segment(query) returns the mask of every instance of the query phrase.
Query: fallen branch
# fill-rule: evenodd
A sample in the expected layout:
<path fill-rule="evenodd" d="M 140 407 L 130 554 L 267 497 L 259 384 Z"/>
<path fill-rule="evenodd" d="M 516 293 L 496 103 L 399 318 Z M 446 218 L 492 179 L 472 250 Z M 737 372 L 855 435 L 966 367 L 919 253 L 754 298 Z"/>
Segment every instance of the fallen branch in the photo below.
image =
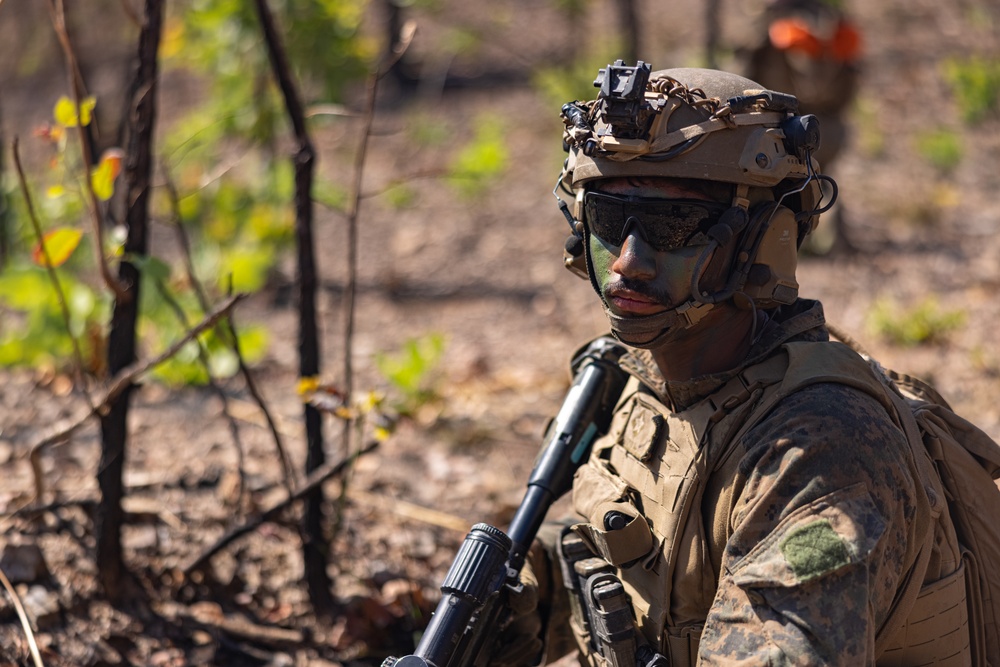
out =
<path fill-rule="evenodd" d="M 183 569 L 185 576 L 189 576 L 192 572 L 198 569 L 219 551 L 240 537 L 254 530 L 261 525 L 272 520 L 284 511 L 289 506 L 312 492 L 329 479 L 341 473 L 352 464 L 358 458 L 375 450 L 380 444 L 376 441 L 371 441 L 361 449 L 349 456 L 334 464 L 326 464 L 314 470 L 308 477 L 302 487 L 286 498 L 244 524 L 233 529 L 217 541 Z"/>
<path fill-rule="evenodd" d="M 285 628 L 254 623 L 236 614 L 224 614 L 220 608 L 213 606 L 208 608 L 196 606 L 187 611 L 181 610 L 178 615 L 185 616 L 206 628 L 218 630 L 240 640 L 250 641 L 256 644 L 263 644 L 283 646 L 293 645 L 297 646 L 303 644 L 304 638 L 302 631 L 292 628 Z"/>
<path fill-rule="evenodd" d="M 347 493 L 347 497 L 353 501 L 386 513 L 390 513 L 402 518 L 413 520 L 464 534 L 469 531 L 471 524 L 467 521 L 457 516 L 383 495 L 366 492 L 352 487 Z"/>

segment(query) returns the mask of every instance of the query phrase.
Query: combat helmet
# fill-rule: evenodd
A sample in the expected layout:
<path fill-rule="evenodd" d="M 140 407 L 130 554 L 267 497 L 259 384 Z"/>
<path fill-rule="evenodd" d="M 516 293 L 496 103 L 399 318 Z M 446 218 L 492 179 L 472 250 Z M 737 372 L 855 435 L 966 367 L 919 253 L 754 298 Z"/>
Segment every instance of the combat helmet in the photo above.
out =
<path fill-rule="evenodd" d="M 584 194 L 598 180 L 619 177 L 669 177 L 729 184 L 731 207 L 707 233 L 705 251 L 693 278 L 690 300 L 668 312 L 643 317 L 617 318 L 607 308 L 614 334 L 628 344 L 647 348 L 674 326 L 692 327 L 716 304 L 731 298 L 740 307 L 767 309 L 794 302 L 799 292 L 795 274 L 798 247 L 836 196 L 836 183 L 821 173 L 811 154 L 819 147 L 819 124 L 814 115 L 799 115 L 795 96 L 769 90 L 744 77 L 716 70 L 683 68 L 655 71 L 642 61 L 632 68 L 620 60 L 601 70 L 593 85 L 601 90 L 594 101 L 568 103 L 562 107 L 563 145 L 568 154 L 554 192 L 574 234 L 566 241 L 565 265 L 579 275 L 587 276 L 600 294 L 589 258 L 589 231 L 584 212 Z M 700 288 L 699 279 L 710 257 L 729 257 L 725 288 L 709 293 Z M 833 195 L 824 203 L 820 180 L 829 181 Z"/>

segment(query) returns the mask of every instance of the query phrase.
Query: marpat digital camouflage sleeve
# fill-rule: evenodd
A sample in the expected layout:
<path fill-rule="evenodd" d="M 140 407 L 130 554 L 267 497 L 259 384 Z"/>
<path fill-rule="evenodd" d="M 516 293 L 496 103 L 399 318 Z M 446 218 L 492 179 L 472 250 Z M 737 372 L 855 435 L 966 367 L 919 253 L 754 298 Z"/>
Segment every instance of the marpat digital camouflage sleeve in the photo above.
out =
<path fill-rule="evenodd" d="M 719 587 L 700 642 L 699 665 L 833 665 L 856 666 L 873 664 L 874 636 L 888 612 L 903 572 L 916 496 L 906 459 L 909 451 L 904 434 L 895 426 L 884 408 L 870 396 L 841 385 L 819 384 L 790 395 L 744 437 L 738 480 L 744 483 L 731 516 L 733 531 L 723 555 Z"/>

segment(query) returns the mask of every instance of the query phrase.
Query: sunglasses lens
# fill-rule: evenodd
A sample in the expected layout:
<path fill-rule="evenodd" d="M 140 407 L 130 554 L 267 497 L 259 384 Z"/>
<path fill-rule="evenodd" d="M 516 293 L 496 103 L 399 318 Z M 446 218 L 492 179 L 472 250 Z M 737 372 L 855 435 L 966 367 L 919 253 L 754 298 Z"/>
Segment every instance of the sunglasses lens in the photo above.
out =
<path fill-rule="evenodd" d="M 584 211 L 591 233 L 615 245 L 621 245 L 627 226 L 632 222 L 637 223 L 645 240 L 658 251 L 675 250 L 697 241 L 698 232 L 704 233 L 718 221 L 727 206 L 720 203 L 696 200 L 665 200 L 642 198 L 627 198 L 593 192 L 585 194 Z"/>

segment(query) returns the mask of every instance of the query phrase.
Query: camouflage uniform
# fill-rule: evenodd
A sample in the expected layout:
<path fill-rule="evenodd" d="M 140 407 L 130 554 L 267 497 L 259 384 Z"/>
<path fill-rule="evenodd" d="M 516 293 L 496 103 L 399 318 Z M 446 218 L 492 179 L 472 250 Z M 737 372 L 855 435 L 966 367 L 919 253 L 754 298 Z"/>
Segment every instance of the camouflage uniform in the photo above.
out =
<path fill-rule="evenodd" d="M 707 399 L 743 371 L 774 357 L 786 342 L 829 340 L 819 302 L 801 300 L 777 310 L 742 365 L 730 372 L 680 383 L 665 383 L 646 351 L 630 353 L 623 365 L 642 383 L 635 399 L 624 402 L 609 434 L 595 445 L 590 461 L 578 472 L 574 487 L 574 506 L 588 520 L 574 527 L 594 549 L 611 561 L 629 592 L 638 624 L 647 641 L 678 664 L 706 665 L 873 664 L 874 637 L 887 617 L 902 578 L 913 563 L 926 527 L 926 497 L 915 479 L 906 438 L 883 404 L 864 392 L 841 384 L 817 383 L 780 400 L 771 413 L 742 434 L 737 434 L 740 415 L 745 418 L 759 392 L 751 391 L 741 405 L 733 402 L 721 412 Z M 651 539 L 632 534 L 624 542 L 595 524 L 611 502 L 647 519 L 633 524 L 650 525 Z M 684 424 L 707 412 L 716 412 L 701 434 L 695 423 L 688 467 L 674 454 L 667 466 L 665 454 L 684 447 Z M 552 626 L 558 636 L 569 626 L 556 621 Z M 664 411 L 647 410 L 660 403 Z"/>

